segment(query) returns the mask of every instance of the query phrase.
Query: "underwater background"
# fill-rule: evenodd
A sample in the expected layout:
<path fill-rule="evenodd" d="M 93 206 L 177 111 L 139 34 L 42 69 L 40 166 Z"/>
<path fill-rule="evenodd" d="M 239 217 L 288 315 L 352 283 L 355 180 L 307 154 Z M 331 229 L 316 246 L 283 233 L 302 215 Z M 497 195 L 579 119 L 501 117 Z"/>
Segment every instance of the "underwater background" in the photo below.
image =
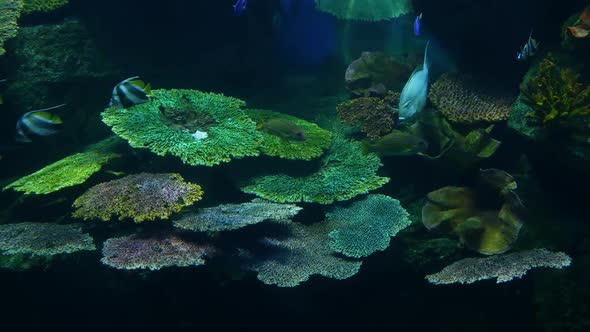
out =
<path fill-rule="evenodd" d="M 91 2 L 79 0 L 0 0 L 0 199 L 0 319 L 7 330 L 173 330 L 288 329 L 458 331 L 589 331 L 590 231 L 587 202 L 590 179 L 590 5 L 587 1 L 345 0 L 170 0 L 165 3 L 128 0 Z"/>

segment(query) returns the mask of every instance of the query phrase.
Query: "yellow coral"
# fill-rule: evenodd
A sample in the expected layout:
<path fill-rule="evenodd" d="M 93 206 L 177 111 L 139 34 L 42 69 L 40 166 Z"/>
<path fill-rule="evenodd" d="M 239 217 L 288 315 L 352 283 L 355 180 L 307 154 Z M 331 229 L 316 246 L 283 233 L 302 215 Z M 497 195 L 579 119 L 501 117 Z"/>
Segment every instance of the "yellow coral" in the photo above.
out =
<path fill-rule="evenodd" d="M 28 14 L 34 12 L 48 12 L 56 9 L 68 4 L 69 0 L 23 0 L 23 13 Z"/>

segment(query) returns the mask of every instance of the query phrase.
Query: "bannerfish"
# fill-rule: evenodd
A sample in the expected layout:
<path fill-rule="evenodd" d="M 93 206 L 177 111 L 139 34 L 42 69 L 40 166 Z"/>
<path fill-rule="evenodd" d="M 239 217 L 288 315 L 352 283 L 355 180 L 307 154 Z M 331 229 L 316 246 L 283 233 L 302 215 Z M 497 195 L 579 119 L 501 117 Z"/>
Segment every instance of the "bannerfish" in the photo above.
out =
<path fill-rule="evenodd" d="M 421 13 L 415 18 L 414 25 L 414 32 L 415 36 L 420 36 L 421 34 L 421 22 L 423 15 L 423 13 Z"/>
<path fill-rule="evenodd" d="M 247 0 L 237 0 L 235 4 L 233 6 L 235 15 L 240 16 L 245 12 L 247 5 Z"/>
<path fill-rule="evenodd" d="M 297 125 L 291 121 L 286 119 L 280 118 L 271 118 L 259 124 L 257 127 L 261 130 L 270 134 L 289 140 L 304 141 L 305 139 L 305 134 L 302 128 Z"/>
<path fill-rule="evenodd" d="M 426 104 L 428 88 L 429 65 L 428 60 L 428 51 L 429 41 L 425 48 L 424 60 L 423 64 L 415 69 L 406 83 L 401 93 L 399 105 L 399 116 L 400 120 L 405 120 L 411 118 L 422 110 Z"/>
<path fill-rule="evenodd" d="M 27 143 L 32 142 L 31 135 L 41 136 L 47 136 L 55 134 L 58 132 L 58 126 L 63 122 L 58 116 L 48 112 L 46 112 L 66 105 L 64 104 L 48 108 L 31 111 L 24 114 L 18 119 L 16 126 L 16 141 L 23 143 Z"/>
<path fill-rule="evenodd" d="M 538 50 L 539 44 L 534 38 L 532 38 L 533 31 L 531 30 L 530 34 L 527 41 L 517 54 L 517 60 L 522 61 L 523 61 L 535 55 L 537 50 Z"/>
<path fill-rule="evenodd" d="M 149 95 L 151 91 L 150 83 L 146 85 L 142 79 L 138 75 L 124 80 L 116 85 L 113 89 L 112 93 L 112 97 L 109 104 L 109 107 L 119 107 L 128 108 L 135 105 L 145 103 L 149 101 Z"/>
<path fill-rule="evenodd" d="M 368 141 L 364 141 L 363 144 L 366 151 L 374 152 L 382 156 L 394 156 L 415 155 L 423 153 L 428 147 L 427 142 L 421 138 L 410 134 L 395 130 L 394 131 L 372 142 Z"/>

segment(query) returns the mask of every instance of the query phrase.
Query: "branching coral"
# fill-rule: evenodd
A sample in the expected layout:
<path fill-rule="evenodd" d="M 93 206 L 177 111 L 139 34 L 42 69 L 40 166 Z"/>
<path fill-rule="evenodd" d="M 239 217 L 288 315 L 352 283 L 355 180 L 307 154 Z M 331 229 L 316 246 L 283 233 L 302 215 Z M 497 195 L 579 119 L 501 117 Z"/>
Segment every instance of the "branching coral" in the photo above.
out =
<path fill-rule="evenodd" d="M 455 283 L 470 284 L 477 281 L 496 278 L 496 283 L 501 283 L 510 281 L 516 278 L 521 278 L 530 270 L 534 268 L 543 267 L 561 269 L 571 264 L 571 259 L 567 254 L 560 252 L 551 252 L 545 249 L 534 249 L 515 253 L 482 258 L 469 258 L 458 261 L 446 267 L 440 272 L 426 276 L 426 279 L 433 284 L 451 284 Z"/>
<path fill-rule="evenodd" d="M 390 178 L 378 176 L 377 171 L 382 164 L 378 156 L 374 154 L 363 154 L 361 143 L 347 140 L 339 136 L 334 136 L 329 152 L 322 158 L 322 167 L 310 176 L 294 177 L 285 174 L 263 176 L 252 180 L 250 184 L 241 188 L 243 192 L 250 193 L 271 201 L 282 203 L 311 202 L 323 204 L 330 204 L 336 201 L 344 201 L 378 188 L 388 182 Z"/>
<path fill-rule="evenodd" d="M 213 207 L 201 209 L 197 212 L 188 214 L 179 219 L 174 221 L 174 225 L 179 228 L 198 232 L 217 231 L 227 231 L 237 229 L 269 220 L 284 222 L 289 222 L 302 208 L 289 204 L 279 204 L 257 199 L 253 201 L 239 204 L 224 204 Z"/>
<path fill-rule="evenodd" d="M 338 115 L 343 122 L 349 125 L 353 125 L 362 124 L 362 131 L 371 139 L 376 139 L 389 133 L 394 129 L 395 121 L 395 113 L 392 105 L 399 103 L 399 94 L 390 94 L 388 98 L 367 97 L 363 97 L 355 99 L 342 103 L 337 106 Z"/>
<path fill-rule="evenodd" d="M 197 266 L 205 264 L 204 257 L 209 257 L 215 254 L 216 250 L 212 245 L 189 240 L 174 234 L 153 235 L 148 237 L 143 237 L 137 234 L 133 235 L 109 239 L 103 245 L 101 262 L 106 265 L 119 269 L 124 269 L 128 270 L 139 269 L 159 270 L 166 267 L 177 266 L 175 267 Z"/>
<path fill-rule="evenodd" d="M 52 193 L 64 188 L 81 184 L 85 182 L 88 178 L 101 169 L 103 165 L 116 158 L 121 156 L 113 151 L 120 142 L 118 138 L 112 137 L 96 144 L 90 146 L 83 152 L 74 154 L 47 166 L 36 172 L 26 176 L 6 186 L 4 190 L 11 189 L 29 194 L 47 194 Z"/>
<path fill-rule="evenodd" d="M 140 173 L 104 183 L 99 184 L 91 188 L 85 193 L 74 201 L 73 206 L 75 210 L 72 216 L 86 220 L 95 218 L 107 221 L 116 216 L 121 220 L 125 218 L 130 218 L 139 223 L 145 220 L 166 219 L 173 213 L 180 211 L 182 207 L 190 205 L 201 199 L 203 192 L 200 186 L 195 184 L 184 182 L 182 177 L 178 174 L 172 173 L 162 174 Z"/>
<path fill-rule="evenodd" d="M 233 158 L 240 158 L 248 156 L 257 156 L 261 135 L 256 129 L 256 124 L 239 108 L 246 104 L 241 100 L 219 94 L 207 93 L 194 90 L 153 90 L 150 102 L 134 106 L 128 109 L 110 108 L 102 112 L 103 122 L 110 126 L 115 133 L 127 140 L 132 147 L 149 149 L 156 154 L 161 156 L 169 154 L 179 157 L 185 164 L 211 166 L 230 161 Z"/>
<path fill-rule="evenodd" d="M 262 140 L 260 144 L 260 149 L 262 153 L 270 156 L 291 159 L 308 160 L 322 156 L 324 149 L 329 147 L 331 139 L 331 133 L 310 122 L 291 116 L 267 110 L 247 110 L 246 114 L 255 121 L 259 127 L 270 119 L 283 119 L 288 121 L 301 129 L 303 134 L 303 139 L 291 139 L 281 137 L 262 131 Z"/>
<path fill-rule="evenodd" d="M 385 250 L 390 245 L 390 238 L 411 224 L 408 213 L 401 205 L 399 201 L 384 195 L 368 195 L 365 199 L 354 203 L 349 207 L 335 209 L 326 215 L 326 221 L 333 230 L 329 233 L 330 245 L 332 249 L 349 257 L 358 258 L 365 257 L 377 251 Z"/>
<path fill-rule="evenodd" d="M 3 55 L 5 53 L 5 49 L 3 47 L 5 41 L 14 37 L 17 35 L 18 29 L 17 21 L 20 16 L 23 6 L 21 0 L 0 0 L 0 55 Z"/>
<path fill-rule="evenodd" d="M 23 10 L 24 13 L 41 12 L 48 12 L 54 10 L 63 6 L 69 3 L 69 0 L 22 0 L 24 5 Z"/>
<path fill-rule="evenodd" d="M 258 279 L 267 284 L 282 287 L 294 287 L 309 279 L 309 277 L 316 274 L 335 279 L 346 279 L 356 274 L 359 270 L 362 262 L 349 260 L 336 256 L 328 243 L 328 237 L 329 229 L 326 223 L 318 223 L 310 226 L 306 226 L 298 223 L 289 223 L 284 225 L 288 231 L 287 236 L 266 237 L 261 241 L 266 250 L 262 253 L 246 252 L 241 253 L 245 259 L 244 268 L 258 272 Z"/>
<path fill-rule="evenodd" d="M 341 19 L 350 20 L 376 21 L 385 20 L 397 17 L 410 12 L 412 8 L 410 0 L 315 0 L 317 8 L 322 11 L 329 13 Z"/>
<path fill-rule="evenodd" d="M 507 120 L 513 108 L 513 99 L 503 96 L 494 96 L 489 93 L 470 78 L 444 74 L 431 86 L 429 97 L 431 101 L 448 120 L 455 122 L 463 123 L 486 122 L 493 122 Z"/>
<path fill-rule="evenodd" d="M 23 222 L 25 223 L 8 224 L 0 225 L 0 250 L 4 254 L 14 255 L 23 254 L 30 254 L 34 256 L 51 256 L 59 254 L 64 254 L 87 250 L 95 250 L 93 239 L 87 234 L 82 232 L 79 226 L 73 224 L 63 225 L 48 223 L 41 223 Z"/>
<path fill-rule="evenodd" d="M 578 81 L 579 75 L 571 68 L 563 68 L 557 65 L 555 58 L 550 55 L 541 61 L 535 73 L 523 82 L 520 87 L 525 103 L 534 110 L 527 114 L 529 124 L 535 126 L 550 126 L 571 127 L 576 126 L 580 118 L 587 120 L 590 113 L 590 86 L 585 86 Z"/>

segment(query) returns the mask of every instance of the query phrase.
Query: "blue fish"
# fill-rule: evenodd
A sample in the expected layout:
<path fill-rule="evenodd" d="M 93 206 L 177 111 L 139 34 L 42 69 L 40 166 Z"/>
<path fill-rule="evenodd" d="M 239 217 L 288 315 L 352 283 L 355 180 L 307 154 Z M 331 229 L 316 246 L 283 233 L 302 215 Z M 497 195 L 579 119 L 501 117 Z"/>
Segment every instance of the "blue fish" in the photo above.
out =
<path fill-rule="evenodd" d="M 245 12 L 247 4 L 247 0 L 237 0 L 233 7 L 235 15 L 239 16 L 243 14 Z"/>
<path fill-rule="evenodd" d="M 427 98 L 429 70 L 428 51 L 429 42 L 427 43 L 425 48 L 424 61 L 423 65 L 416 68 L 406 83 L 401 93 L 398 112 L 400 120 L 408 119 L 412 117 L 423 109 L 426 103 Z"/>
<path fill-rule="evenodd" d="M 421 13 L 415 18 L 414 25 L 414 32 L 415 36 L 420 36 L 421 34 L 421 22 L 423 15 L 423 13 Z"/>

